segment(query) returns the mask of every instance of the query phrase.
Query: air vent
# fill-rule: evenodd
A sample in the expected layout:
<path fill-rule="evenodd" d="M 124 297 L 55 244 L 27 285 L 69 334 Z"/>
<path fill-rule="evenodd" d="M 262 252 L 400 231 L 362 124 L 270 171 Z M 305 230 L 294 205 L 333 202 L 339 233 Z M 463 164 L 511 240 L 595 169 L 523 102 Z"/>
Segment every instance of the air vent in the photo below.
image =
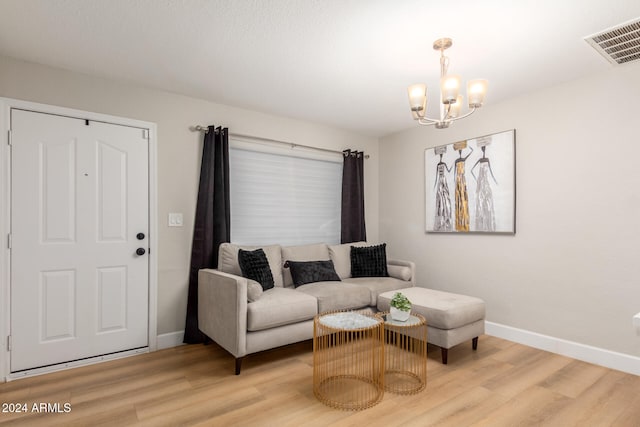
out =
<path fill-rule="evenodd" d="M 586 37 L 585 40 L 610 62 L 614 64 L 624 64 L 640 60 L 640 18 L 634 20 L 596 34 Z"/>

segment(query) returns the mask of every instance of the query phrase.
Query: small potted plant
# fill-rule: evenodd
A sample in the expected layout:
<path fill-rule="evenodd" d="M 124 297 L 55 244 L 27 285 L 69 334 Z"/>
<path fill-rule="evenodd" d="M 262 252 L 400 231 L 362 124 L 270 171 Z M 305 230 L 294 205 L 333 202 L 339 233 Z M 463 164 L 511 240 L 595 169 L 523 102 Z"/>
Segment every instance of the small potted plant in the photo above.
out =
<path fill-rule="evenodd" d="M 402 321 L 406 321 L 409 319 L 411 307 L 411 303 L 407 297 L 400 292 L 396 292 L 390 302 L 390 313 L 393 320 Z"/>

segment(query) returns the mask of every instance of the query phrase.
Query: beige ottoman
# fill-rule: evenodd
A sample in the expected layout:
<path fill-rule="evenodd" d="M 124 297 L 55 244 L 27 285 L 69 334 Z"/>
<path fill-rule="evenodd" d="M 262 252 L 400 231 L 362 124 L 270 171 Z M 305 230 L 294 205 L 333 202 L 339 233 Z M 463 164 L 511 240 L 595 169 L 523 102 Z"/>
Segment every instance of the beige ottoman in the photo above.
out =
<path fill-rule="evenodd" d="M 378 311 L 389 311 L 389 303 L 395 292 L 402 292 L 412 303 L 412 312 L 420 314 L 425 317 L 428 327 L 427 339 L 429 343 L 440 346 L 442 355 L 442 363 L 447 364 L 448 349 L 467 340 L 472 340 L 472 348 L 476 350 L 479 335 L 484 334 L 485 302 L 479 298 L 419 287 L 413 287 L 383 293 L 378 296 L 377 303 Z"/>

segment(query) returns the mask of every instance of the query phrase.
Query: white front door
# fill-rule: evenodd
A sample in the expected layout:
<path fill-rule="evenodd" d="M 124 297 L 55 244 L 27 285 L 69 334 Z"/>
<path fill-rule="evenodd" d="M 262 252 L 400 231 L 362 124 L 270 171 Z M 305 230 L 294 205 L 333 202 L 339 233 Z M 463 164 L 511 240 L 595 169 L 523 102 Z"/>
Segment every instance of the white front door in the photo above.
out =
<path fill-rule="evenodd" d="M 11 109 L 12 144 L 11 151 L 11 327 L 12 346 L 9 370 L 15 372 L 148 346 L 149 274 L 148 248 L 149 218 L 149 140 L 144 129 L 16 109 Z"/>

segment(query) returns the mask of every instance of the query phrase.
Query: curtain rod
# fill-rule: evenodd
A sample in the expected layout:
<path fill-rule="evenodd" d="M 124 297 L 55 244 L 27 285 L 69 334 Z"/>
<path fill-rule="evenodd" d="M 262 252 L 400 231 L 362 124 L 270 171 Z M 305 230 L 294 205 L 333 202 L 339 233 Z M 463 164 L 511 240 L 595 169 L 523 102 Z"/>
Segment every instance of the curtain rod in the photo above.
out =
<path fill-rule="evenodd" d="M 230 132 L 230 136 L 241 137 L 267 142 L 287 145 L 293 148 L 300 147 L 315 150 L 326 152 L 334 153 L 344 155 L 342 151 L 333 150 L 306 145 L 302 144 L 294 143 L 272 139 L 262 137 L 258 137 L 250 135 L 235 133 Z M 203 132 L 208 133 L 208 127 L 199 125 L 192 127 L 193 131 Z M 368 160 L 369 156 L 367 153 L 364 158 Z"/>

